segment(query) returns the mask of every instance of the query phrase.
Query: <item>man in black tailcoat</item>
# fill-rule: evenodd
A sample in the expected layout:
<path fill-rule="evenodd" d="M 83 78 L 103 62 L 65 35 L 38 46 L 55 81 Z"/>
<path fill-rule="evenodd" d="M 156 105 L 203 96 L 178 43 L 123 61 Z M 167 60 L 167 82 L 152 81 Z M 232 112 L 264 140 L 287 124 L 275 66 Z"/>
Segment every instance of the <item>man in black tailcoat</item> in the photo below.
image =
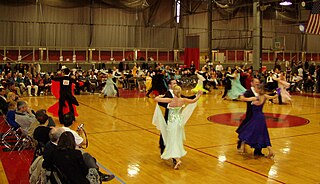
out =
<path fill-rule="evenodd" d="M 70 76 L 70 71 L 67 67 L 63 66 L 62 67 L 62 76 L 60 77 L 55 77 L 51 80 L 58 81 L 60 84 L 60 88 L 59 95 L 60 93 L 59 101 L 59 105 L 58 114 L 60 123 L 63 123 L 63 107 L 67 106 L 66 105 L 65 103 L 67 102 L 68 104 L 69 110 L 74 116 L 74 111 L 73 104 L 77 106 L 79 105 L 78 101 L 77 100 L 72 93 L 72 83 L 76 84 L 76 80 Z"/>

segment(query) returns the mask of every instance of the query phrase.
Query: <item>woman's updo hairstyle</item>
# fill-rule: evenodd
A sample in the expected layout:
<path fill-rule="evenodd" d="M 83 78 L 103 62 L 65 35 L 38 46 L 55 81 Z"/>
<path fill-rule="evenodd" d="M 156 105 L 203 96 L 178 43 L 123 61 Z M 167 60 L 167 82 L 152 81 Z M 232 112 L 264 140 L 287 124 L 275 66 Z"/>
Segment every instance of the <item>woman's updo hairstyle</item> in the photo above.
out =
<path fill-rule="evenodd" d="M 174 85 L 172 89 L 173 89 L 173 94 L 178 97 L 180 98 L 181 96 L 181 87 L 177 85 Z"/>

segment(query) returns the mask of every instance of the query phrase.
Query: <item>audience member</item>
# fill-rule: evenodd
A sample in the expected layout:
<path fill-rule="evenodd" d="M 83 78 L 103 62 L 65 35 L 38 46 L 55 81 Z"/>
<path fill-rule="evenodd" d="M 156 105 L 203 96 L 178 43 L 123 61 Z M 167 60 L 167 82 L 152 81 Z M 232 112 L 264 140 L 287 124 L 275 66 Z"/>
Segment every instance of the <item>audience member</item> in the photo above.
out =
<path fill-rule="evenodd" d="M 39 124 L 35 117 L 35 116 L 32 112 L 30 107 L 29 107 L 25 101 L 18 101 L 17 104 L 17 110 L 15 116 L 15 120 L 21 127 L 23 135 L 27 135 L 32 136 L 35 129 Z"/>

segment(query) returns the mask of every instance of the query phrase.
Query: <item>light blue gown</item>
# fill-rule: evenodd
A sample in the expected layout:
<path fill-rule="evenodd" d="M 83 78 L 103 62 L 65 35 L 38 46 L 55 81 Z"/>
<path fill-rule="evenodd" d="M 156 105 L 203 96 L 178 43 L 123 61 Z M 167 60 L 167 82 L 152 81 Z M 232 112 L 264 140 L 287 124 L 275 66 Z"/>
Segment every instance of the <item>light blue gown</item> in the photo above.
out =
<path fill-rule="evenodd" d="M 233 100 L 238 99 L 238 97 L 244 93 L 245 91 L 246 93 L 246 89 L 241 85 L 240 80 L 240 74 L 237 74 L 237 77 L 235 79 L 231 79 L 231 88 L 232 89 L 228 90 L 227 95 L 229 98 Z"/>

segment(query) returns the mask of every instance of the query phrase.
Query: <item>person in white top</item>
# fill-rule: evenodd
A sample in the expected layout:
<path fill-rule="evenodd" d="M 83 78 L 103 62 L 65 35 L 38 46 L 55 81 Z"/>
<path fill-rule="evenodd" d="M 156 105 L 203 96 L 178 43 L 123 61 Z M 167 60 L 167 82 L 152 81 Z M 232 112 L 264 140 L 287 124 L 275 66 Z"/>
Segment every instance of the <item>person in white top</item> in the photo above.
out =
<path fill-rule="evenodd" d="M 219 72 L 223 71 L 223 67 L 220 63 L 219 61 L 215 68 L 216 72 L 221 71 Z"/>
<path fill-rule="evenodd" d="M 292 75 L 291 83 L 291 87 L 290 91 L 296 91 L 296 90 L 300 92 L 302 90 L 300 90 L 303 80 L 304 79 L 300 76 L 296 74 L 298 73 L 294 73 L 293 77 Z"/>
<path fill-rule="evenodd" d="M 298 70 L 298 76 L 303 77 L 303 68 L 301 66 Z"/>
<path fill-rule="evenodd" d="M 87 145 L 87 140 L 86 140 L 84 132 L 82 128 L 79 128 L 77 131 L 77 132 L 69 128 L 72 124 L 73 124 L 74 120 L 73 116 L 74 117 L 71 113 L 68 113 L 63 116 L 63 120 L 64 126 L 62 128 L 66 131 L 68 131 L 72 133 L 75 138 L 75 142 L 78 148 L 80 148 Z"/>

